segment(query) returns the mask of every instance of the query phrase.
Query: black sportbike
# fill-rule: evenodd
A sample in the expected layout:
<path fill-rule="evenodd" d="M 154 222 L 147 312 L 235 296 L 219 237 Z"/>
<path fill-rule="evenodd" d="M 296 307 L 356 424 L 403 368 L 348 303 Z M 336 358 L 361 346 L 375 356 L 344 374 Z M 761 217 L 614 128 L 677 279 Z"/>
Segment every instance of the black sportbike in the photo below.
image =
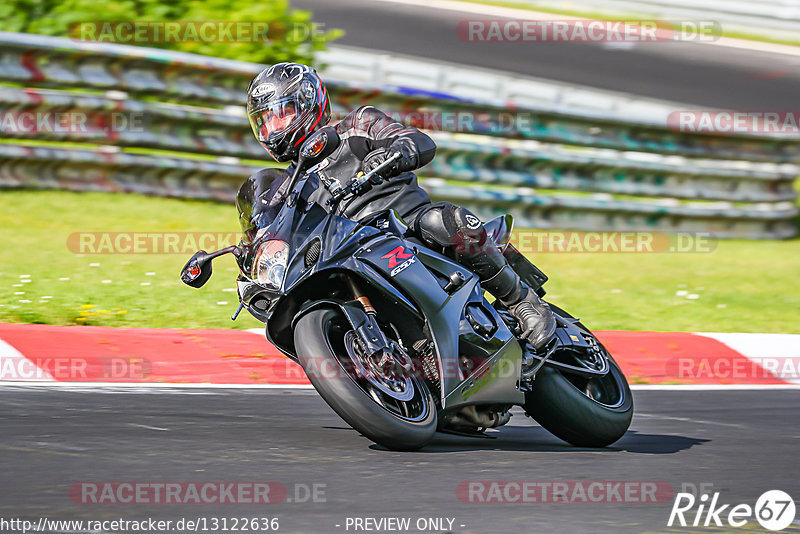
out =
<path fill-rule="evenodd" d="M 554 435 L 578 447 L 604 447 L 618 440 L 627 431 L 634 411 L 630 388 L 614 359 L 581 322 L 554 305 L 558 326 L 554 339 L 539 353 L 523 339 L 516 321 L 499 302 L 488 303 L 476 276 L 459 264 L 408 236 L 406 224 L 391 210 L 358 223 L 338 215 L 347 201 L 361 192 L 373 173 L 351 177 L 344 183 L 315 173 L 340 141 L 333 128 L 324 128 L 304 143 L 295 169 L 270 217 L 260 217 L 254 231 L 246 232 L 241 244 L 210 253 L 198 251 L 181 271 L 182 282 L 200 288 L 212 274 L 211 259 L 232 252 L 241 270 L 238 282 L 240 305 L 233 319 L 243 308 L 266 324 L 266 337 L 287 356 L 300 364 L 318 393 L 348 424 L 376 443 L 395 450 L 417 450 L 431 441 L 436 431 L 483 437 L 486 429 L 506 425 L 516 404 Z M 547 277 L 509 243 L 513 218 L 506 216 L 491 220 L 484 226 L 522 279 L 541 295 Z"/>

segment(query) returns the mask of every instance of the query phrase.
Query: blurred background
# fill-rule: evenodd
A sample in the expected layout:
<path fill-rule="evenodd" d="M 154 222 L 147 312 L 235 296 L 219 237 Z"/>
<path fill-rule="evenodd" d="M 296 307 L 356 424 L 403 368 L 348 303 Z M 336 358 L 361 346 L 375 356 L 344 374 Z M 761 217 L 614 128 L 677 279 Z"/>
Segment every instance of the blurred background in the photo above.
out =
<path fill-rule="evenodd" d="M 199 294 L 179 283 L 178 271 L 206 233 L 221 247 L 239 240 L 233 193 L 248 175 L 272 162 L 252 136 L 243 109 L 246 85 L 266 65 L 286 60 L 310 63 L 321 72 L 330 92 L 335 118 L 367 103 L 430 133 L 439 146 L 435 161 L 418 173 L 432 197 L 462 203 L 485 219 L 508 212 L 534 237 L 524 252 L 551 277 L 548 299 L 572 310 L 596 329 L 749 332 L 798 332 L 800 313 L 797 183 L 800 142 L 796 104 L 800 79 L 800 2 L 785 0 L 734 1 L 518 0 L 465 2 L 408 0 L 184 1 L 62 2 L 10 0 L 0 6 L 0 214 L 0 322 L 120 326 L 254 328 L 260 324 L 244 316 L 234 324 L 227 318 L 236 306 L 235 265 L 231 259 L 218 262 L 217 274 Z M 646 232 L 664 245 L 652 254 L 586 250 L 586 236 L 594 232 Z M 603 22 L 596 33 L 586 33 L 590 20 Z M 730 125 L 733 112 L 745 117 L 736 127 Z M 172 247 L 164 247 L 165 236 L 176 236 Z M 773 114 L 773 127 L 764 127 L 766 114 Z M 140 249 L 128 245 L 143 235 Z"/>

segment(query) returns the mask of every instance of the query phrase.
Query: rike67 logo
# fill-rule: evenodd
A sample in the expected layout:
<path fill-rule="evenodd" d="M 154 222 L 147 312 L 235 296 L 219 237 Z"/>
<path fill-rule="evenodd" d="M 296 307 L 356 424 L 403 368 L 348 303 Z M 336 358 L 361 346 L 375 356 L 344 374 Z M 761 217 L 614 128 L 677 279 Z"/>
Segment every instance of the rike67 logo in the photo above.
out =
<path fill-rule="evenodd" d="M 783 530 L 792 524 L 795 518 L 795 504 L 793 500 L 787 493 L 780 490 L 769 490 L 762 494 L 756 501 L 754 507 L 747 504 L 723 504 L 719 502 L 720 492 L 715 492 L 710 499 L 708 494 L 702 494 L 698 499 L 691 493 L 677 493 L 672 508 L 667 525 L 671 527 L 676 524 L 685 527 L 689 526 L 696 527 L 744 527 L 750 520 L 755 519 L 763 528 L 773 531 Z"/>

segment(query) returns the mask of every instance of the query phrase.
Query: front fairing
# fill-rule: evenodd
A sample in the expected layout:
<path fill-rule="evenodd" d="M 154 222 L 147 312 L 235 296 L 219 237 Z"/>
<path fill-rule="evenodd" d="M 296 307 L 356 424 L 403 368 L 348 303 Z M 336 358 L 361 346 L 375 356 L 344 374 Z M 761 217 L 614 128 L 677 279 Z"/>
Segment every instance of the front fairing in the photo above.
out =
<path fill-rule="evenodd" d="M 316 272 L 320 267 L 337 258 L 348 258 L 357 246 L 357 242 L 379 233 L 377 229 L 368 227 L 331 213 L 324 203 L 327 193 L 319 184 L 314 174 L 299 183 L 293 192 L 271 219 L 263 217 L 256 221 L 257 227 L 255 234 L 244 255 L 239 258 L 239 265 L 244 279 L 248 282 L 256 284 L 253 275 L 253 267 L 256 253 L 262 244 L 270 240 L 281 240 L 289 245 L 288 261 L 281 287 L 276 287 L 260 285 L 259 287 L 270 294 L 271 301 L 291 291 L 301 281 Z M 321 247 L 317 262 L 307 265 L 306 254 L 312 246 L 317 245 Z M 353 240 L 358 233 L 358 239 Z"/>

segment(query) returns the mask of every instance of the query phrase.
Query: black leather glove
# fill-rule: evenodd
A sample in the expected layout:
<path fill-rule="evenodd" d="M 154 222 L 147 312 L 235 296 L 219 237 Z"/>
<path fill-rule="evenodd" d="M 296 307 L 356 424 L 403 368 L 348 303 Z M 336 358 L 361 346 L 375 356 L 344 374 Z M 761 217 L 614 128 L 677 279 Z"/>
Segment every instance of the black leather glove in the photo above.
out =
<path fill-rule="evenodd" d="M 379 148 L 368 153 L 362 164 L 362 170 L 365 174 L 370 172 L 384 162 L 393 152 L 383 148 Z M 369 181 L 374 185 L 380 184 L 383 180 L 388 179 L 399 174 L 399 160 L 396 160 L 371 177 Z"/>

